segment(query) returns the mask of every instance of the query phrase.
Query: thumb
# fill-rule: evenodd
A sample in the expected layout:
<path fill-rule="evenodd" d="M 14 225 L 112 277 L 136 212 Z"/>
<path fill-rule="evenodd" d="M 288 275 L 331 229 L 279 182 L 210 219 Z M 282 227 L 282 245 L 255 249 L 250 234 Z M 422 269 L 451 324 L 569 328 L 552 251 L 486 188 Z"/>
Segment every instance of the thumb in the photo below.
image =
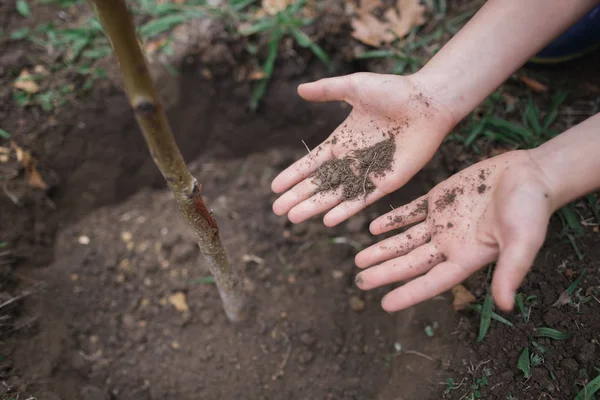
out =
<path fill-rule="evenodd" d="M 491 286 L 493 297 L 498 307 L 504 311 L 510 311 L 513 307 L 515 294 L 525 277 L 533 263 L 537 254 L 541 247 L 545 238 L 545 234 L 538 232 L 534 234 L 530 233 L 526 235 L 513 236 L 508 244 L 500 251 L 500 255 L 495 270 Z"/>
<path fill-rule="evenodd" d="M 310 83 L 303 84 L 298 87 L 298 92 L 301 97 L 308 101 L 318 102 L 339 101 L 344 101 L 352 105 L 352 99 L 354 98 L 355 88 L 354 78 L 353 75 L 323 79 Z"/>

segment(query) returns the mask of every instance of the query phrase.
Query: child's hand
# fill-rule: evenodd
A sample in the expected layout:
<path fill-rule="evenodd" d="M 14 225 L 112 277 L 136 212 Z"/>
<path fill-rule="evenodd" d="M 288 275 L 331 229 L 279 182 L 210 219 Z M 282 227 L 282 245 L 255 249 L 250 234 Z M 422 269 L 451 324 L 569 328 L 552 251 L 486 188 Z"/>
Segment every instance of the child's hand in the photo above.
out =
<path fill-rule="evenodd" d="M 355 214 L 368 205 L 402 186 L 430 160 L 447 134 L 455 124 L 453 116 L 442 106 L 438 104 L 426 86 L 426 79 L 419 79 L 418 74 L 408 77 L 363 73 L 327 79 L 299 86 L 299 93 L 304 99 L 317 102 L 332 101 L 345 101 L 353 107 L 349 116 L 332 134 L 329 138 L 307 155 L 286 169 L 275 178 L 272 184 L 273 191 L 282 194 L 273 205 L 273 211 L 278 215 L 288 214 L 289 221 L 299 223 L 313 216 L 331 209 L 324 217 L 325 226 L 334 226 Z M 321 166 L 331 159 L 341 159 L 348 156 L 351 163 L 346 171 L 353 170 L 358 176 L 353 189 L 340 184 L 338 176 L 333 184 L 315 179 L 323 176 Z M 392 134 L 394 146 L 387 146 L 389 167 L 384 173 L 369 168 L 371 162 L 386 158 L 384 152 L 374 151 L 368 160 L 360 160 L 354 151 L 367 148 L 390 138 Z M 315 194 L 320 185 L 325 191 Z M 362 164 L 362 175 L 367 175 L 364 180 L 360 173 Z M 353 191 L 354 197 L 348 194 Z"/>
<path fill-rule="evenodd" d="M 492 283 L 492 294 L 497 305 L 503 310 L 512 309 L 515 292 L 527 273 L 544 240 L 549 219 L 553 211 L 552 196 L 546 177 L 528 151 L 513 151 L 479 163 L 453 176 L 432 189 L 428 194 L 373 221 L 370 227 L 372 234 L 379 234 L 411 224 L 419 223 L 400 234 L 384 240 L 359 253 L 356 257 L 356 264 L 361 268 L 369 268 L 357 275 L 356 282 L 360 289 L 367 290 L 384 285 L 416 278 L 386 295 L 382 301 L 382 307 L 389 312 L 401 310 L 445 292 L 487 264 L 498 260 Z"/>

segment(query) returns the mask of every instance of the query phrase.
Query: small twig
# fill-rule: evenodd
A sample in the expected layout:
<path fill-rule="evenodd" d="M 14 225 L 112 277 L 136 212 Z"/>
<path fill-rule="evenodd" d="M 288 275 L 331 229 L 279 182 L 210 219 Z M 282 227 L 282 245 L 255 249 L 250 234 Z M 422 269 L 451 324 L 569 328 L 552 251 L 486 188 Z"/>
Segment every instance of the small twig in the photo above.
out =
<path fill-rule="evenodd" d="M 272 380 L 276 380 L 279 376 L 283 376 L 284 374 L 284 370 L 291 354 L 292 348 L 291 343 L 288 347 L 286 352 L 278 368 L 278 371 L 272 376 Z"/>
<path fill-rule="evenodd" d="M 20 207 L 22 206 L 21 202 L 18 199 L 18 198 L 7 189 L 6 185 L 3 185 L 3 191 L 6 196 L 16 205 Z"/>
<path fill-rule="evenodd" d="M 366 203 L 367 192 L 366 194 L 366 182 L 368 178 L 369 171 L 371 167 L 374 163 L 376 159 L 377 155 L 377 153 L 375 153 L 372 161 L 369 165 L 367 169 L 365 174 L 365 178 L 363 184 L 363 188 L 365 200 Z"/>
<path fill-rule="evenodd" d="M 32 294 L 34 292 L 26 292 L 18 296 L 12 298 L 0 304 L 0 309 L 2 309 L 7 306 L 19 300 Z"/>
<path fill-rule="evenodd" d="M 419 356 L 424 358 L 430 361 L 435 362 L 435 360 L 431 357 L 425 354 L 418 351 L 412 350 L 407 350 L 403 352 L 406 354 L 411 354 Z"/>

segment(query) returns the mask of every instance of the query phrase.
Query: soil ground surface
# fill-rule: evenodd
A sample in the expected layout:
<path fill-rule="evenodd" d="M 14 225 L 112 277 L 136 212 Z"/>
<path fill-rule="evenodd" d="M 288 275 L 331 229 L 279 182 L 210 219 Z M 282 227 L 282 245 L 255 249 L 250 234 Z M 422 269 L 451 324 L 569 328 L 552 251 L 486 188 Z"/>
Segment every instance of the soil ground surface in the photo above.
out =
<path fill-rule="evenodd" d="M 505 149 L 491 141 L 481 142 L 477 153 L 452 140 L 445 143 L 436 158 L 405 187 L 336 228 L 326 228 L 319 217 L 295 226 L 272 214 L 270 183 L 275 174 L 306 153 L 302 140 L 312 149 L 343 121 L 350 109 L 342 104 L 307 104 L 296 95 L 297 84 L 329 75 L 305 53 L 282 58 L 258 113 L 248 111 L 251 83 L 233 80 L 235 62 L 243 63 L 239 42 L 222 40 L 212 44 L 223 54 L 194 53 L 182 61 L 176 81 L 180 95 L 168 112 L 179 144 L 195 175 L 202 182 L 205 201 L 212 210 L 233 263 L 244 269 L 248 278 L 244 285 L 250 296 L 251 319 L 238 325 L 229 324 L 222 311 L 219 297 L 202 257 L 151 159 L 122 91 L 109 80 L 98 80 L 92 90 L 49 112 L 37 106 L 21 107 L 14 102 L 12 84 L 22 69 L 38 66 L 45 57 L 33 43 L 12 40 L 6 35 L 0 37 L 0 125 L 21 148 L 31 153 L 48 189 L 31 188 L 14 158 L 0 164 L 3 179 L 10 175 L 0 194 L 0 348 L 0 393 L 3 399 L 71 400 L 244 399 L 571 399 L 599 373 L 600 363 L 600 232 L 592 211 L 583 203 L 575 204 L 574 215 L 584 222 L 579 234 L 565 234 L 563 221 L 553 218 L 546 243 L 521 289 L 525 309 L 502 315 L 512 326 L 493 319 L 485 339 L 477 341 L 480 319 L 477 311 L 453 311 L 451 292 L 392 316 L 381 310 L 380 300 L 390 287 L 361 293 L 354 284 L 356 251 L 377 241 L 367 232 L 370 220 L 421 195 L 444 178 L 470 164 Z M 562 129 L 587 117 L 599 97 L 598 53 L 568 64 L 549 68 L 530 67 L 526 70 L 554 86 L 569 84 L 574 93 L 557 118 Z M 359 153 L 357 166 L 342 160 L 322 168 L 320 191 L 343 184 L 348 198 L 363 196 L 373 188 L 367 173 L 386 173 L 394 147 L 385 141 Z M 57 10 L 43 5 L 34 14 L 36 21 L 22 19 L 10 2 L 0 4 L 0 18 L 5 33 L 55 17 Z M 490 283 L 487 268 L 464 283 L 481 305 Z M 349 52 L 352 38 L 333 33 L 323 43 L 327 51 Z M 386 68 L 380 65 L 338 62 L 337 74 Z M 531 353 L 531 376 L 526 379 L 517 364 L 525 346 Z M 547 327 L 570 335 L 559 340 L 538 336 Z M 506 89 L 514 98 L 521 94 L 514 83 Z M 563 293 L 573 282 L 577 285 L 567 298 Z M 10 139 L 0 139 L 0 146 L 10 148 Z M 358 177 L 346 173 L 352 167 L 360 173 Z"/>

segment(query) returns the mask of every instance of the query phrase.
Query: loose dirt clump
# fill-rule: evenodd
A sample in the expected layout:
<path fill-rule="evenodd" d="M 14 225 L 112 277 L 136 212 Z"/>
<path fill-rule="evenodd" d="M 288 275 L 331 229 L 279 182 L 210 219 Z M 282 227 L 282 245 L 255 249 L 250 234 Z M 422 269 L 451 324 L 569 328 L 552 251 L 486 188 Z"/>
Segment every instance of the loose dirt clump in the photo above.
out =
<path fill-rule="evenodd" d="M 462 194 L 463 190 L 458 188 L 454 188 L 450 190 L 446 190 L 444 194 L 438 199 L 437 199 L 435 203 L 437 211 L 441 211 L 450 205 L 454 203 L 458 194 Z"/>
<path fill-rule="evenodd" d="M 330 160 L 324 164 L 320 169 L 313 174 L 313 181 L 317 186 L 314 194 L 335 190 L 342 187 L 342 201 L 354 200 L 362 196 L 365 197 L 374 191 L 376 187 L 372 180 L 369 177 L 370 173 L 373 177 L 382 178 L 391 168 L 396 145 L 393 136 L 364 149 L 355 150 L 347 156 Z"/>

